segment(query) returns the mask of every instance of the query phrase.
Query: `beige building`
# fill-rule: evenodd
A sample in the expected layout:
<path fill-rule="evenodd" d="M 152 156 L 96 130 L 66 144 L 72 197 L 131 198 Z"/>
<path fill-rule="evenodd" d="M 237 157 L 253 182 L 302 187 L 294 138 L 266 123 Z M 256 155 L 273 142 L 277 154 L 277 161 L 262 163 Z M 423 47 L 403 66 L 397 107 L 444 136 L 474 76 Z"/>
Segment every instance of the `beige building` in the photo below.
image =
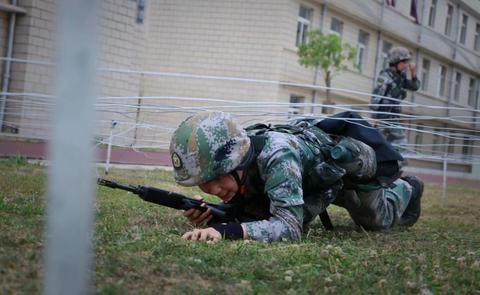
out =
<path fill-rule="evenodd" d="M 305 33 L 314 29 L 339 35 L 343 41 L 357 48 L 356 65 L 333 78 L 333 101 L 338 105 L 353 105 L 360 110 L 367 110 L 376 75 L 385 65 L 386 52 L 393 46 L 401 45 L 411 50 L 417 65 L 417 73 L 423 84 L 420 91 L 408 95 L 408 101 L 432 107 L 404 108 L 404 113 L 422 117 L 410 121 L 409 142 L 422 158 L 434 158 L 449 153 L 450 169 L 467 173 L 475 172 L 472 155 L 479 155 L 480 150 L 476 148 L 478 99 L 480 79 L 480 3 L 476 0 L 349 0 L 334 1 L 260 0 L 255 1 L 135 0 L 105 0 L 100 13 L 99 62 L 98 139 L 106 142 L 114 120 L 114 145 L 166 148 L 171 130 L 190 112 L 208 108 L 232 111 L 245 121 L 288 118 L 290 112 L 320 114 L 320 107 L 311 108 L 310 102 L 321 103 L 324 99 L 325 89 L 319 89 L 315 95 L 313 83 L 323 87 L 322 77 L 315 78 L 315 71 L 298 65 L 297 45 L 305 40 Z M 21 0 L 11 2 L 0 0 L 0 46 L 4 54 L 4 64 L 8 64 L 9 32 L 13 31 L 11 48 L 13 60 L 8 74 L 2 66 L 2 86 L 6 93 L 1 100 L 2 138 L 48 139 L 49 111 L 52 105 L 52 84 L 54 68 L 55 2 L 50 0 Z M 412 164 L 441 169 L 440 159 L 412 160 Z M 11 15 L 16 16 L 12 25 Z"/>

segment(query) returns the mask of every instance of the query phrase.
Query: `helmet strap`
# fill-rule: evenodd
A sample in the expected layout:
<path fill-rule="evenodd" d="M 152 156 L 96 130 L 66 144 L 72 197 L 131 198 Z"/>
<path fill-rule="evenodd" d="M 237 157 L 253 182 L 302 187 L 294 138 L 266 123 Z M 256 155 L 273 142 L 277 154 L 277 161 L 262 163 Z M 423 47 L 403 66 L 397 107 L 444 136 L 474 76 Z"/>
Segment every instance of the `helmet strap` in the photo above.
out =
<path fill-rule="evenodd" d="M 243 173 L 241 179 L 238 174 L 239 170 L 235 170 L 229 173 L 235 180 L 237 184 L 238 188 L 238 189 L 236 193 L 232 199 L 228 202 L 234 204 L 240 201 L 241 197 L 243 197 L 245 193 L 245 183 L 247 176 L 247 171 L 242 169 Z"/>
<path fill-rule="evenodd" d="M 238 188 L 237 194 L 241 193 L 239 194 L 244 195 L 246 177 L 247 175 L 246 170 L 243 170 L 242 178 L 239 177 L 238 172 L 240 170 L 235 170 L 231 172 L 230 173 L 235 180 L 237 184 Z"/>

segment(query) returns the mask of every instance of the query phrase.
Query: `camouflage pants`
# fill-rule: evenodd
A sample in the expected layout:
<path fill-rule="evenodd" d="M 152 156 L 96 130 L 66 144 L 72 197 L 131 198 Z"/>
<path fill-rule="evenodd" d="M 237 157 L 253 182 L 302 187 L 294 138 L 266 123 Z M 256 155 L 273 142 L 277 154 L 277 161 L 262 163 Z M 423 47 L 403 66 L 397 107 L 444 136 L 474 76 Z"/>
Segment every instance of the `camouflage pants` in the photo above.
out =
<path fill-rule="evenodd" d="M 405 129 L 401 128 L 398 124 L 399 124 L 399 120 L 392 120 L 400 118 L 396 116 L 394 118 L 393 116 L 389 118 L 388 124 L 382 123 L 378 123 L 377 127 L 387 140 L 389 142 L 395 145 L 399 145 L 406 144 L 407 142 Z M 392 127 L 392 125 L 396 125 L 400 127 Z M 400 148 L 397 149 L 400 150 Z"/>
<path fill-rule="evenodd" d="M 344 190 L 340 192 L 333 203 L 346 209 L 356 224 L 368 230 L 376 230 L 389 229 L 397 223 L 405 210 L 410 200 L 412 188 L 406 181 L 399 179 L 394 182 L 395 186 L 393 188 L 370 190 L 365 189 L 349 190 Z"/>
<path fill-rule="evenodd" d="M 393 128 L 389 125 L 380 122 L 377 126 L 388 142 L 390 142 L 398 152 L 402 153 L 406 152 L 405 145 L 408 143 L 405 130 L 401 128 Z M 400 162 L 399 161 L 400 168 L 405 166 L 409 163 L 406 159 Z M 392 120 L 388 122 L 398 126 L 399 120 Z M 397 117 L 390 117 L 393 118 L 399 118 Z"/>
<path fill-rule="evenodd" d="M 398 145 L 402 145 L 407 143 L 406 134 L 405 130 L 404 129 L 392 128 L 384 128 L 380 130 L 385 137 L 391 144 Z M 396 147 L 400 150 L 401 148 Z"/>

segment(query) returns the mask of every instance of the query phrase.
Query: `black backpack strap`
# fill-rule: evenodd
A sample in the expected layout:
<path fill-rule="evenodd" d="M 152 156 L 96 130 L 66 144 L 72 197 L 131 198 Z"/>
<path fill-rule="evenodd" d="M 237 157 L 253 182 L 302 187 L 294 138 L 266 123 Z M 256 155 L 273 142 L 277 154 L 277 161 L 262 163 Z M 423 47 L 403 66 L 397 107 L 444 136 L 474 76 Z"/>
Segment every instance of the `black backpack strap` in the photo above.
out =
<path fill-rule="evenodd" d="M 249 126 L 244 129 L 247 131 L 248 136 L 260 135 L 264 134 L 267 131 L 271 131 L 272 129 L 272 128 L 271 124 L 257 123 L 256 124 Z"/>
<path fill-rule="evenodd" d="M 265 136 L 261 135 L 252 135 L 254 136 L 249 136 L 254 149 L 254 153 L 255 157 L 259 155 L 263 149 L 263 148 L 265 144 Z"/>
<path fill-rule="evenodd" d="M 329 230 L 327 231 L 333 230 L 333 225 L 331 221 L 330 217 L 326 209 L 321 213 L 319 215 L 320 219 L 323 226 L 324 226 L 325 230 Z"/>

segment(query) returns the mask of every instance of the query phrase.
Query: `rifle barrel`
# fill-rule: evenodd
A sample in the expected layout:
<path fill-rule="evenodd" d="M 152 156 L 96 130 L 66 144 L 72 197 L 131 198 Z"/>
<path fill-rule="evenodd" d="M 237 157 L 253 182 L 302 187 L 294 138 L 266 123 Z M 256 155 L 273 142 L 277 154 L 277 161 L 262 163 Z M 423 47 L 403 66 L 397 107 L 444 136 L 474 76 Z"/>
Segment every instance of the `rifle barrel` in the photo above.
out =
<path fill-rule="evenodd" d="M 231 215 L 232 205 L 226 204 L 214 204 L 205 202 L 202 200 L 193 199 L 174 192 L 152 187 L 141 186 L 133 187 L 135 186 L 122 185 L 115 182 L 100 178 L 98 178 L 96 182 L 100 185 L 116 189 L 120 189 L 131 192 L 137 195 L 145 201 L 176 209 L 187 210 L 193 208 L 203 211 L 210 209 L 214 217 L 218 218 L 219 222 L 226 222 L 234 220 L 234 216 Z M 203 202 L 206 205 L 202 206 Z"/>
<path fill-rule="evenodd" d="M 119 184 L 115 182 L 100 178 L 97 179 L 97 184 L 104 186 L 106 186 L 112 188 L 117 188 L 125 190 L 131 192 L 135 194 L 138 194 L 139 192 L 138 188 L 131 186 L 127 186 Z"/>

